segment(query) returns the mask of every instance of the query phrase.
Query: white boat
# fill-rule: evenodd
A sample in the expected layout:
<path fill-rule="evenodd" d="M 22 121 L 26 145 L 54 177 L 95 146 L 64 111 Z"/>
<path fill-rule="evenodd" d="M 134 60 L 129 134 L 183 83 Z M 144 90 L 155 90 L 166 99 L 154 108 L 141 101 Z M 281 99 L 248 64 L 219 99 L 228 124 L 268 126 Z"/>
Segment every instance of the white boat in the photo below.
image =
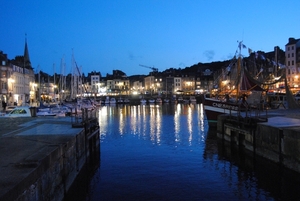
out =
<path fill-rule="evenodd" d="M 112 97 L 109 101 L 109 104 L 116 104 L 117 103 L 116 99 Z"/>
<path fill-rule="evenodd" d="M 32 117 L 30 110 L 28 106 L 23 106 L 21 107 L 17 107 L 15 108 L 7 114 L 2 114 L 0 117 Z"/>
<path fill-rule="evenodd" d="M 147 100 L 143 98 L 140 100 L 141 105 L 142 104 L 146 104 L 147 102 Z"/>
<path fill-rule="evenodd" d="M 169 103 L 170 101 L 170 100 L 166 98 L 162 101 L 165 103 Z"/>
<path fill-rule="evenodd" d="M 163 102 L 161 98 L 159 96 L 156 100 L 156 103 L 162 103 Z"/>
<path fill-rule="evenodd" d="M 52 113 L 56 114 L 56 116 L 70 116 L 72 112 L 72 109 L 66 106 L 60 105 L 56 105 L 55 107 L 51 107 Z"/>
<path fill-rule="evenodd" d="M 155 99 L 150 99 L 149 98 L 148 103 L 153 104 L 151 103 L 155 103 Z"/>
<path fill-rule="evenodd" d="M 109 97 L 106 97 L 105 101 L 103 102 L 106 104 L 110 104 L 110 100 Z"/>
<path fill-rule="evenodd" d="M 182 96 L 179 96 L 177 99 L 177 103 L 183 103 L 184 101 Z"/>
<path fill-rule="evenodd" d="M 190 103 L 196 103 L 197 101 L 195 97 L 196 96 L 190 96 L 190 100 L 189 98 Z"/>
<path fill-rule="evenodd" d="M 189 99 L 183 99 L 183 103 L 185 104 L 189 104 L 190 100 L 189 102 Z"/>
<path fill-rule="evenodd" d="M 124 104 L 126 104 L 130 103 L 130 100 L 128 99 L 124 99 L 123 103 L 124 101 Z"/>
<path fill-rule="evenodd" d="M 18 106 L 7 106 L 5 110 L 5 113 L 9 113 L 10 112 Z"/>
<path fill-rule="evenodd" d="M 121 98 L 117 99 L 117 101 L 118 104 L 123 104 L 124 102 L 125 101 Z"/>
<path fill-rule="evenodd" d="M 37 111 L 36 116 L 56 116 L 55 112 L 54 114 L 50 109 L 47 111 Z"/>

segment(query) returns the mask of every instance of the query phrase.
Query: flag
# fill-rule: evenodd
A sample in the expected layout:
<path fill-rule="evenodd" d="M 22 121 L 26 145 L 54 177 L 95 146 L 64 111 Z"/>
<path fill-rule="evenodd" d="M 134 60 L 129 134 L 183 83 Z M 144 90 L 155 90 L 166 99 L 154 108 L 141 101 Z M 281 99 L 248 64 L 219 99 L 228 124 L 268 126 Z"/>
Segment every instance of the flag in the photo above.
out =
<path fill-rule="evenodd" d="M 248 51 L 249 55 L 252 53 L 252 49 L 248 48 Z"/>

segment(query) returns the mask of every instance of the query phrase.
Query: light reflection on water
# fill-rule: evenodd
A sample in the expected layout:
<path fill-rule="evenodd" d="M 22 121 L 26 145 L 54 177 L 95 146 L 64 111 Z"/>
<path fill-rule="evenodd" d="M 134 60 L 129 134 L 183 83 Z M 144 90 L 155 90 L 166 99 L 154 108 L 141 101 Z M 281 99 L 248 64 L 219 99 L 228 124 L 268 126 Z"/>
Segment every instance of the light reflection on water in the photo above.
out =
<path fill-rule="evenodd" d="M 297 191 L 300 187 L 298 180 L 285 179 L 281 176 L 282 172 L 278 167 L 265 162 L 256 160 L 221 142 L 216 137 L 215 131 L 208 130 L 208 126 L 204 116 L 202 104 L 188 105 L 181 104 L 169 105 L 104 106 L 99 111 L 99 120 L 101 140 L 100 151 L 100 166 L 90 183 L 87 200 L 211 200 L 292 200 L 289 198 L 299 198 Z"/>
<path fill-rule="evenodd" d="M 99 112 L 99 124 L 101 127 L 101 135 L 103 139 L 108 134 L 107 130 L 110 124 L 114 124 L 114 128 L 118 128 L 119 135 L 129 134 L 138 135 L 141 137 L 150 137 L 150 139 L 153 143 L 160 144 L 163 127 L 168 126 L 168 130 L 164 130 L 170 133 L 174 133 L 174 139 L 177 143 L 181 141 L 180 133 L 187 132 L 188 136 L 188 140 L 191 144 L 194 134 L 200 135 L 202 142 L 205 138 L 205 133 L 207 129 L 204 122 L 203 109 L 202 105 L 192 104 L 181 104 L 165 106 L 152 104 L 154 105 L 141 105 L 127 106 L 127 105 L 119 107 L 115 106 L 103 106 Z M 171 111 L 163 111 L 164 106 Z M 173 117 L 173 120 L 169 119 Z"/>

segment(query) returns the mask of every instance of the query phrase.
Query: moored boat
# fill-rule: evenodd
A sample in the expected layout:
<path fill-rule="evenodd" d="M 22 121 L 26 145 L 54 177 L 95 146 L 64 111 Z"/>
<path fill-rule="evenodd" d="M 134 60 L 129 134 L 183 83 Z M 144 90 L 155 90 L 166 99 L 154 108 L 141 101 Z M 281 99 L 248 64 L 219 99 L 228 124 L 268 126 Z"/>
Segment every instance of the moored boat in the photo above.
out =
<path fill-rule="evenodd" d="M 147 102 L 147 100 L 143 98 L 141 99 L 140 100 L 141 105 L 142 104 L 146 104 Z"/>
<path fill-rule="evenodd" d="M 161 98 L 159 97 L 157 98 L 156 99 L 156 103 L 158 103 L 158 104 L 163 102 Z"/>
<path fill-rule="evenodd" d="M 123 104 L 129 104 L 130 102 L 130 100 L 126 98 L 125 98 L 123 102 L 125 103 Z"/>
<path fill-rule="evenodd" d="M 22 107 L 17 107 L 15 108 L 7 114 L 4 114 L 1 116 L 0 117 L 30 117 L 34 116 L 32 115 L 29 107 L 27 106 L 20 106 Z"/>
<path fill-rule="evenodd" d="M 117 103 L 117 102 L 115 98 L 113 96 L 111 99 L 110 97 L 109 104 L 112 104 L 110 105 L 115 104 Z"/>
<path fill-rule="evenodd" d="M 151 104 L 155 103 L 155 99 L 150 98 L 149 100 L 148 98 L 148 103 Z"/>
<path fill-rule="evenodd" d="M 194 97 L 196 96 L 190 96 L 189 102 L 193 104 L 197 102 L 196 98 Z"/>
<path fill-rule="evenodd" d="M 261 83 L 263 83 L 254 78 L 258 78 L 262 71 L 261 71 L 252 78 L 250 74 L 247 70 L 247 67 L 242 60 L 243 58 L 241 53 L 241 49 L 246 47 L 241 41 L 238 45 L 238 50 L 235 55 L 226 68 L 222 70 L 222 73 L 214 84 L 219 92 L 213 97 L 208 97 L 204 96 L 203 104 L 205 112 L 209 125 L 216 125 L 218 118 L 219 114 L 239 114 L 244 111 L 248 111 L 251 107 L 246 101 L 246 97 L 254 91 L 259 92 L 260 95 L 264 90 Z M 218 99 L 222 94 L 225 98 L 222 100 Z M 260 103 L 260 100 L 257 101 Z"/>
<path fill-rule="evenodd" d="M 245 107 L 243 107 L 235 102 L 225 102 L 215 98 L 209 98 L 205 97 L 204 104 L 204 108 L 207 120 L 210 126 L 211 124 L 212 126 L 217 124 L 218 116 L 222 114 L 236 114 L 242 111 L 245 111 Z"/>

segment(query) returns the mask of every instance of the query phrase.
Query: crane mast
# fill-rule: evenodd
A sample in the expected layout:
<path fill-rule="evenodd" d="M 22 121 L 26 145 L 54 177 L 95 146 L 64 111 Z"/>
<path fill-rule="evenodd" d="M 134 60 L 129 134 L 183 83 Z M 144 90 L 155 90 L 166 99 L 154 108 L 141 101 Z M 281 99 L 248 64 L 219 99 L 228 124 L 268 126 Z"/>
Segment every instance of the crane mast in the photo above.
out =
<path fill-rule="evenodd" d="M 158 68 L 148 66 L 139 64 L 139 66 L 152 69 L 153 73 L 157 73 L 158 72 Z"/>

